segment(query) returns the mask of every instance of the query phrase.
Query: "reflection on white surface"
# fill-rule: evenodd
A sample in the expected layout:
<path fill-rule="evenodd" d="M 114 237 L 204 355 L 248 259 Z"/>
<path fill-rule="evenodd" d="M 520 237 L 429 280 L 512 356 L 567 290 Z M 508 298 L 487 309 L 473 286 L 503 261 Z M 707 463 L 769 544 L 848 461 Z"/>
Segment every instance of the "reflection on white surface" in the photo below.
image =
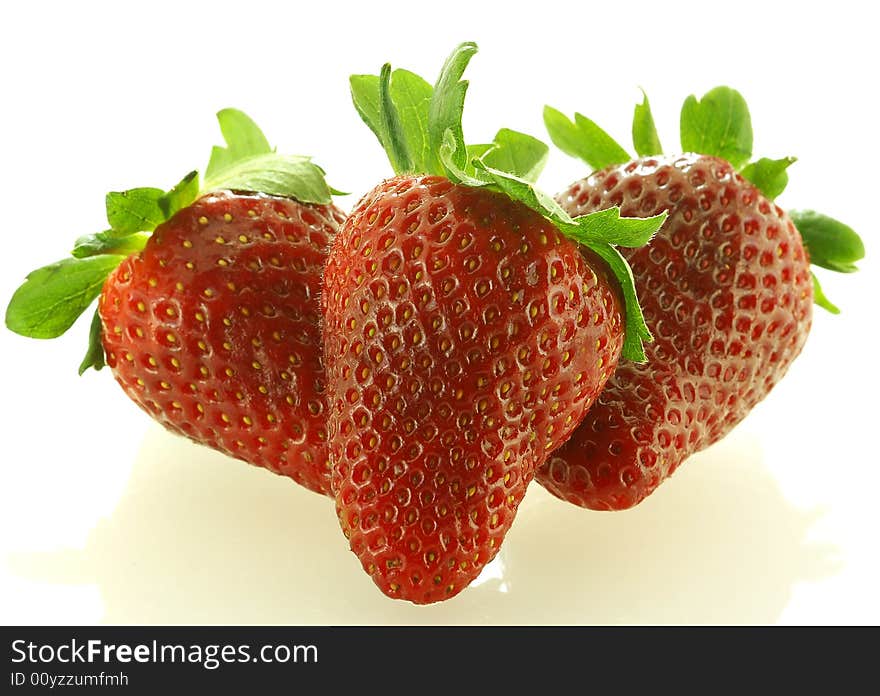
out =
<path fill-rule="evenodd" d="M 508 592 L 509 588 L 505 578 L 506 574 L 503 559 L 505 554 L 499 554 L 489 563 L 485 566 L 477 578 L 473 580 L 470 586 L 471 588 L 480 586 L 496 580 L 495 587 L 498 592 Z"/>
<path fill-rule="evenodd" d="M 97 585 L 104 606 L 104 623 L 436 624 L 441 623 L 543 624 L 634 623 L 771 623 L 779 619 L 796 583 L 826 576 L 838 570 L 834 548 L 808 543 L 806 534 L 819 515 L 792 508 L 762 464 L 759 446 L 751 439 L 731 438 L 689 461 L 675 477 L 638 508 L 624 513 L 595 513 L 561 503 L 533 485 L 500 554 L 473 585 L 451 601 L 422 608 L 385 598 L 364 574 L 338 528 L 331 502 L 276 476 L 226 458 L 154 427 L 148 432 L 116 509 L 92 531 L 84 548 L 55 553 L 16 552 L 6 559 L 13 574 L 42 583 Z"/>

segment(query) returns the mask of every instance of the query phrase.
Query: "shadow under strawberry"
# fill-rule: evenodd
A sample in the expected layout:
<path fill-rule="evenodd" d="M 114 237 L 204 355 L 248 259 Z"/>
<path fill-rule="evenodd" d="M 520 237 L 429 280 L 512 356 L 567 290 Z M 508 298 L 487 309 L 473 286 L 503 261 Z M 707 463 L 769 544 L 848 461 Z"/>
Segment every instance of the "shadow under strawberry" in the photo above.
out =
<path fill-rule="evenodd" d="M 541 488 L 532 486 L 519 512 L 520 519 L 493 563 L 455 600 L 424 607 L 401 602 L 389 603 L 362 574 L 359 582 L 356 559 L 346 551 L 328 500 L 292 486 L 279 486 L 275 477 L 150 427 L 144 437 L 115 507 L 93 527 L 82 547 L 40 552 L 18 551 L 2 559 L 14 575 L 43 584 L 41 605 L 77 597 L 78 590 L 95 585 L 104 609 L 100 621 L 112 624 L 221 624 L 422 625 L 457 624 L 772 623 L 779 620 L 797 584 L 826 577 L 837 569 L 836 546 L 810 541 L 819 514 L 792 506 L 767 470 L 758 440 L 738 433 L 698 456 L 700 465 L 683 471 L 678 482 L 632 512 L 610 516 L 583 515 L 574 507 L 557 505 Z M 26 600 L 21 599 L 15 615 L 28 624 Z M 29 511 L 35 519 L 46 514 L 38 506 Z M 743 500 L 749 500 L 748 514 L 743 514 Z M 31 524 L 26 514 L 19 523 Z"/>

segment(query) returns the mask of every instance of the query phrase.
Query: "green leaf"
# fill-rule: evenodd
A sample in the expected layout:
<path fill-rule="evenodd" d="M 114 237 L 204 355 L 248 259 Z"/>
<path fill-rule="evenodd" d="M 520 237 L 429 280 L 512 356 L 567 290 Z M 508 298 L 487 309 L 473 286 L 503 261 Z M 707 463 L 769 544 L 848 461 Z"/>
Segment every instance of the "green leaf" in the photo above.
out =
<path fill-rule="evenodd" d="M 428 111 L 428 133 L 431 151 L 439 153 L 449 131 L 455 142 L 455 147 L 447 154 L 452 156 L 455 170 L 465 170 L 468 163 L 461 122 L 468 82 L 460 79 L 470 60 L 477 51 L 476 43 L 466 42 L 456 47 L 447 59 L 436 82 Z"/>
<path fill-rule="evenodd" d="M 68 258 L 31 272 L 14 294 L 6 311 L 6 324 L 9 329 L 19 334 L 35 338 L 54 338 L 63 334 L 98 295 L 106 277 L 125 257 L 120 255 L 100 255 L 82 259 Z"/>
<path fill-rule="evenodd" d="M 222 189 L 228 189 L 237 191 L 260 192 L 267 194 L 294 198 L 303 203 L 327 204 L 331 202 L 331 194 L 322 169 L 311 161 L 309 157 L 269 153 L 241 160 L 217 173 L 214 178 L 206 179 L 203 186 L 204 192 Z"/>
<path fill-rule="evenodd" d="M 629 153 L 623 148 L 608 134 L 590 119 L 576 112 L 575 121 L 584 149 L 588 148 L 591 160 L 587 162 L 596 169 L 601 169 L 612 165 L 624 163 L 632 159 Z"/>
<path fill-rule="evenodd" d="M 694 95 L 688 96 L 683 105 L 680 118 L 681 145 L 684 151 L 715 156 L 725 159 L 738 169 L 744 165 L 751 157 L 753 138 L 750 116 L 746 102 L 740 93 L 728 87 L 721 86 L 710 90 L 698 101 Z"/>
<path fill-rule="evenodd" d="M 78 374 L 81 376 L 85 371 L 91 367 L 98 371 L 104 367 L 105 363 L 105 356 L 101 336 L 102 326 L 99 314 L 96 308 L 94 313 L 90 327 L 88 349 L 78 369 Z"/>
<path fill-rule="evenodd" d="M 633 248 L 642 246 L 648 243 L 657 231 L 665 218 L 663 214 L 649 218 L 625 217 L 620 217 L 620 208 L 615 206 L 604 210 L 598 211 L 574 218 L 578 226 L 576 240 L 588 246 L 593 240 L 619 246 Z"/>
<path fill-rule="evenodd" d="M 625 320 L 626 332 L 622 355 L 627 359 L 644 363 L 646 358 L 643 343 L 652 340 L 639 304 L 632 272 L 624 258 L 612 244 L 612 239 L 623 239 L 629 242 L 635 242 L 642 238 L 649 238 L 665 221 L 666 213 L 634 223 L 628 218 L 619 218 L 619 210 L 611 214 L 603 211 L 598 215 L 590 215 L 572 219 L 553 198 L 534 187 L 531 183 L 490 167 L 480 160 L 475 160 L 474 165 L 479 172 L 491 181 L 492 185 L 511 197 L 536 211 L 561 230 L 565 235 L 581 242 L 597 254 L 607 263 L 619 282 L 625 303 Z"/>
<path fill-rule="evenodd" d="M 539 213 L 562 229 L 563 232 L 568 232 L 570 227 L 577 224 L 552 197 L 529 182 L 503 171 L 492 168 L 480 160 L 475 160 L 474 165 L 478 172 L 486 182 L 497 188 L 514 200 L 521 202 Z"/>
<path fill-rule="evenodd" d="M 460 167 L 458 163 L 461 158 L 457 154 L 457 150 L 463 146 L 461 142 L 457 140 L 453 133 L 452 129 L 447 129 L 443 142 L 438 152 L 439 160 L 445 171 L 446 176 L 454 182 L 470 186 L 479 187 L 487 185 L 491 180 L 486 177 L 481 177 L 479 171 L 475 170 L 469 159 L 468 166 Z"/>
<path fill-rule="evenodd" d="M 632 127 L 632 135 L 634 147 L 639 156 L 649 156 L 662 154 L 662 148 L 656 128 L 646 93 L 642 89 L 643 103 L 635 105 Z"/>
<path fill-rule="evenodd" d="M 159 199 L 159 205 L 166 219 L 169 219 L 178 211 L 188 206 L 195 201 L 199 194 L 200 186 L 198 171 L 192 171 L 185 176 L 179 183 Z"/>
<path fill-rule="evenodd" d="M 223 137 L 226 143 L 226 147 L 216 146 L 212 149 L 212 153 L 205 174 L 205 178 L 212 178 L 221 170 L 231 166 L 240 160 L 250 158 L 254 156 L 269 153 L 273 151 L 261 130 L 252 119 L 243 112 L 237 109 L 227 108 L 218 112 L 217 117 Z"/>
<path fill-rule="evenodd" d="M 388 149 L 388 135 L 381 117 L 379 94 L 379 77 L 375 75 L 351 75 L 349 81 L 351 97 L 356 110 L 364 122 L 376 136 L 386 153 Z"/>
<path fill-rule="evenodd" d="M 400 120 L 396 105 L 392 99 L 390 88 L 391 72 L 390 64 L 386 63 L 381 69 L 379 81 L 379 101 L 380 117 L 382 121 L 382 127 L 388 138 L 388 147 L 386 151 L 388 155 L 395 173 L 400 174 L 413 171 L 413 163 Z"/>
<path fill-rule="evenodd" d="M 402 132 L 415 171 L 426 172 L 438 172 L 437 156 L 431 149 L 428 131 L 428 112 L 433 92 L 432 86 L 422 78 L 414 73 L 403 69 L 396 69 L 391 73 L 390 94 L 397 111 Z"/>
<path fill-rule="evenodd" d="M 77 239 L 71 254 L 76 258 L 84 258 L 104 254 L 126 255 L 142 250 L 151 234 L 141 232 L 120 236 L 115 235 L 110 231 L 83 236 Z"/>
<path fill-rule="evenodd" d="M 833 314 L 840 314 L 840 309 L 827 298 L 824 293 L 817 277 L 814 272 L 811 271 L 813 286 L 814 303 Z"/>
<path fill-rule="evenodd" d="M 495 143 L 483 143 L 481 144 L 468 144 L 466 147 L 468 159 L 470 161 L 481 158 L 490 150 L 495 147 Z"/>
<path fill-rule="evenodd" d="M 853 229 L 841 222 L 812 210 L 791 210 L 789 215 L 800 233 L 804 244 L 808 251 L 811 263 L 837 272 L 848 273 L 859 270 L 854 263 L 864 257 L 865 251 L 863 241 Z"/>
<path fill-rule="evenodd" d="M 748 164 L 742 169 L 741 174 L 744 178 L 754 184 L 768 199 L 773 200 L 783 192 L 788 183 L 787 168 L 796 161 L 796 157 L 787 157 L 775 160 L 764 158 Z"/>
<path fill-rule="evenodd" d="M 107 219 L 113 234 L 125 235 L 137 232 L 153 230 L 166 219 L 165 215 L 159 203 L 165 192 L 157 188 L 136 188 L 121 192 L 110 192 L 105 197 Z"/>
<path fill-rule="evenodd" d="M 546 128 L 551 139 L 556 146 L 568 155 L 581 159 L 593 169 L 598 170 L 614 164 L 621 164 L 630 160 L 631 156 L 609 135 L 591 120 L 576 112 L 574 122 L 557 110 L 549 106 L 545 106 L 543 115 Z"/>
<path fill-rule="evenodd" d="M 413 168 L 419 171 L 432 172 L 440 171 L 436 153 L 431 152 L 427 128 L 428 108 L 433 92 L 431 85 L 414 73 L 403 69 L 396 69 L 391 74 L 389 93 L 397 111 L 404 140 L 413 163 Z M 376 136 L 386 153 L 391 151 L 390 135 L 382 116 L 380 93 L 380 77 L 373 75 L 352 75 L 349 79 L 353 103 L 360 116 Z"/>
<path fill-rule="evenodd" d="M 638 298 L 631 268 L 626 260 L 615 247 L 608 245 L 600 245 L 596 244 L 588 247 L 605 261 L 619 282 L 624 299 L 625 311 L 625 336 L 621 354 L 622 358 L 628 360 L 639 363 L 646 363 L 647 357 L 643 343 L 653 342 L 653 337 L 645 321 Z"/>
<path fill-rule="evenodd" d="M 538 139 L 523 133 L 507 129 L 501 129 L 495 136 L 493 142 L 481 156 L 482 160 L 487 166 L 510 173 L 526 181 L 535 182 L 542 172 L 547 160 L 549 149 L 547 145 Z M 467 154 L 471 155 L 475 150 L 469 146 Z"/>

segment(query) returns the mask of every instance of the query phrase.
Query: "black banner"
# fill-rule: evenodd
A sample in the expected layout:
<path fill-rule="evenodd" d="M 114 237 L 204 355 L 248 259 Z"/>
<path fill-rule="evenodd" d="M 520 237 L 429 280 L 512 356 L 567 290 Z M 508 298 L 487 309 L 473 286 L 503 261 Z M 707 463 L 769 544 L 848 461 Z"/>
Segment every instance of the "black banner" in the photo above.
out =
<path fill-rule="evenodd" d="M 157 688 L 176 693 L 192 688 L 267 694 L 273 686 L 289 691 L 306 686 L 358 689 L 358 693 L 418 694 L 439 691 L 466 695 L 484 689 L 489 693 L 525 684 L 574 685 L 587 692 L 600 685 L 625 691 L 642 684 L 650 688 L 668 687 L 714 693 L 721 687 L 766 688 L 769 679 L 782 679 L 788 687 L 800 682 L 816 687 L 826 676 L 836 692 L 870 664 L 870 646 L 876 644 L 877 631 L 851 643 L 835 638 L 835 631 L 787 628 L 583 627 L 167 627 L 0 627 L 6 658 L 7 673 L 2 676 L 2 693 L 68 689 L 82 693 L 156 693 Z"/>

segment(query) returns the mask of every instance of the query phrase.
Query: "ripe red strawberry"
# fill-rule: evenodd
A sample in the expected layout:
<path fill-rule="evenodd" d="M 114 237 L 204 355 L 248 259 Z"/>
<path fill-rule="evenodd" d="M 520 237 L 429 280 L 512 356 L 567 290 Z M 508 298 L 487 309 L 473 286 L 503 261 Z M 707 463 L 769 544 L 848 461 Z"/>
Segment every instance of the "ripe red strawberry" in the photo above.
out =
<path fill-rule="evenodd" d="M 324 262 L 331 238 L 344 218 L 333 205 L 306 205 L 285 198 L 223 192 L 204 196 L 155 229 L 143 250 L 126 258 L 108 277 L 99 300 L 103 345 L 109 366 L 127 395 L 169 429 L 248 462 L 288 476 L 314 491 L 329 492 L 318 296 Z"/>
<path fill-rule="evenodd" d="M 647 323 L 656 340 L 648 347 L 646 364 L 622 363 L 589 413 L 568 442 L 550 457 L 536 477 L 548 490 L 559 497 L 585 507 L 607 511 L 628 508 L 643 500 L 689 456 L 725 436 L 779 381 L 802 348 L 810 328 L 814 297 L 809 258 L 802 242 L 814 240 L 814 262 L 840 270 L 861 256 L 861 244 L 852 232 L 825 218 L 816 236 L 816 215 L 794 214 L 803 221 L 804 241 L 791 217 L 771 200 L 786 184 L 784 170 L 793 160 L 761 160 L 738 171 L 724 156 L 743 166 L 751 155 L 751 131 L 743 100 L 734 90 L 719 87 L 698 103 L 689 98 L 682 115 L 682 146 L 694 140 L 693 130 L 699 128 L 704 154 L 687 154 L 675 157 L 649 156 L 605 167 L 571 186 L 557 198 L 571 216 L 619 205 L 624 215 L 668 213 L 668 222 L 648 246 L 623 252 L 633 271 Z M 595 165 L 589 142 L 599 142 L 595 125 L 580 116 L 574 125 L 549 108 L 545 114 L 552 137 L 567 151 L 583 155 Z M 636 110 L 635 139 L 660 152 L 646 102 Z M 628 159 L 621 147 L 613 158 Z M 715 130 L 716 121 L 729 130 Z M 825 248 L 833 240 L 834 253 Z"/>
<path fill-rule="evenodd" d="M 30 336 L 49 337 L 62 333 L 100 292 L 90 351 L 80 371 L 107 363 L 128 396 L 170 430 L 238 458 L 289 477 L 317 492 L 329 493 L 319 300 L 321 276 L 329 244 L 344 217 L 332 203 L 322 172 L 305 158 L 273 154 L 258 128 L 240 112 L 228 110 L 219 114 L 229 149 L 216 148 L 206 173 L 205 195 L 200 193 L 195 172 L 169 193 L 156 189 L 137 189 L 107 197 L 110 231 L 78 240 L 73 259 L 34 272 L 13 299 L 6 317 L 9 327 Z M 232 193 L 228 188 L 257 193 Z"/>
<path fill-rule="evenodd" d="M 535 190 L 511 174 L 535 176 L 547 148 L 528 137 L 505 130 L 497 136 L 494 153 L 475 163 L 448 154 L 465 150 L 461 140 L 445 151 L 437 143 L 459 138 L 463 85 L 458 80 L 477 47 L 465 43 L 450 57 L 434 90 L 409 72 L 384 68 L 381 77 L 353 76 L 352 87 L 356 107 L 387 149 L 400 175 L 379 185 L 358 203 L 334 241 L 325 271 L 323 301 L 333 490 L 341 527 L 368 574 L 385 594 L 417 603 L 437 602 L 461 592 L 497 553 L 538 465 L 571 434 L 618 362 L 624 339 L 618 283 L 597 255 L 583 255 L 553 222 L 555 211 L 524 203 Z M 425 94 L 422 116 L 406 122 L 402 103 L 414 93 Z M 414 160 L 415 147 L 439 133 L 431 148 L 443 166 L 431 167 L 429 151 Z M 617 221 L 610 225 L 620 231 L 634 222 L 650 235 L 661 220 Z M 442 112 L 457 97 L 450 123 L 432 124 L 430 114 Z M 506 174 L 491 168 L 494 162 L 518 162 L 520 168 Z M 560 224 L 583 231 L 561 212 Z M 428 133 L 419 138 L 419 122 L 428 124 Z M 594 241 L 606 255 L 611 248 Z"/>

